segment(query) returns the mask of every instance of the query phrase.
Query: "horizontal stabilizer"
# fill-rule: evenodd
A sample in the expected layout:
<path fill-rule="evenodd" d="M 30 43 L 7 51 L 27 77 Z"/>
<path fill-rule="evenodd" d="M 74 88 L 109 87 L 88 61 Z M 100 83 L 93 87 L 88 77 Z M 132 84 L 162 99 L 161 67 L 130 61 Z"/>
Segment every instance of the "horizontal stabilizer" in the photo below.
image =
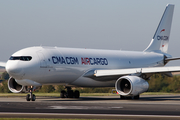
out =
<path fill-rule="evenodd" d="M 165 58 L 165 62 L 168 62 L 174 60 L 179 60 L 180 58 L 178 57 L 174 58 Z"/>

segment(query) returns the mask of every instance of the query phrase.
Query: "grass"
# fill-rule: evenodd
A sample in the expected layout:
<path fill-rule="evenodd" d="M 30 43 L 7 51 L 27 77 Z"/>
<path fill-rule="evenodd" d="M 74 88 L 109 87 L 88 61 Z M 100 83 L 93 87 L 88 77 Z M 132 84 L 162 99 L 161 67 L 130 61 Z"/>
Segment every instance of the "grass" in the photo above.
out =
<path fill-rule="evenodd" d="M 106 93 L 82 93 L 79 95 L 83 97 L 84 96 L 119 96 L 118 94 Z M 17 93 L 0 93 L 0 97 L 23 97 L 27 95 L 27 93 L 21 93 L 15 94 Z M 59 97 L 60 95 L 60 93 L 33 93 L 38 97 Z M 171 93 L 157 92 L 146 92 L 141 95 L 175 95 L 180 93 Z"/>
<path fill-rule="evenodd" d="M 69 119 L 61 119 L 47 118 L 0 118 L 0 120 L 71 120 Z"/>
<path fill-rule="evenodd" d="M 175 95 L 180 94 L 180 93 L 173 93 L 161 92 L 146 92 L 141 95 Z"/>
<path fill-rule="evenodd" d="M 75 119 L 59 119 L 59 118 L 0 118 L 0 120 L 103 120 L 103 119 L 77 119 L 75 118 Z M 124 119 L 120 119 L 120 120 L 124 120 Z M 105 119 L 104 120 L 105 120 Z"/>
<path fill-rule="evenodd" d="M 0 72 L 0 76 L 1 76 L 3 72 Z"/>

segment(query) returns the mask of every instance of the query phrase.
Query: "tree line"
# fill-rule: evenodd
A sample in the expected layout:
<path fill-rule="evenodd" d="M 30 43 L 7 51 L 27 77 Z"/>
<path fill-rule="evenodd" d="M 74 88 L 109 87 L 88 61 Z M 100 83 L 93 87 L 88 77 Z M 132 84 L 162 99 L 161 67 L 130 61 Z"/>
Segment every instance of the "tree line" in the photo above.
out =
<path fill-rule="evenodd" d="M 164 75 L 158 74 L 153 74 L 155 75 L 151 76 L 150 80 L 148 80 L 149 86 L 148 92 L 168 92 L 179 93 L 180 91 L 180 76 L 176 75 L 175 75 L 172 77 L 168 77 Z M 83 87 L 74 87 L 71 89 L 75 90 L 79 90 L 80 93 L 111 93 L 112 89 L 116 89 L 113 87 L 106 87 L 98 88 L 90 87 L 92 88 L 87 87 L 81 88 Z M 35 92 L 46 93 L 58 93 L 62 90 L 64 90 L 64 86 L 60 85 L 43 85 L 41 88 L 36 90 Z M 3 72 L 0 79 L 1 82 L 0 87 L 0 93 L 10 93 L 9 89 L 8 88 L 7 81 L 8 83 L 9 76 L 7 72 Z"/>

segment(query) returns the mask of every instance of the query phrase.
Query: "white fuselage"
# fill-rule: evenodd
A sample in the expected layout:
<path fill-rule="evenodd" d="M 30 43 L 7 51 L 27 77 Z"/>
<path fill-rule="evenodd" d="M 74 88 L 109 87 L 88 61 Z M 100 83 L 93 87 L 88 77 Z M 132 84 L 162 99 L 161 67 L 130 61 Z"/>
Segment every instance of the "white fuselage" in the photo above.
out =
<path fill-rule="evenodd" d="M 29 56 L 33 58 L 29 61 L 23 60 L 8 60 L 6 65 L 6 69 L 11 76 L 15 78 L 18 83 L 24 85 L 35 84 L 39 85 L 46 84 L 60 84 L 78 86 L 95 86 L 93 87 L 102 86 L 114 86 L 116 80 L 108 81 L 97 81 L 87 77 L 83 77 L 84 74 L 91 70 L 96 69 L 117 69 L 134 68 L 153 67 L 160 66 L 164 66 L 164 54 L 157 53 L 151 52 L 135 52 L 129 51 L 107 50 L 81 49 L 73 48 L 69 48 L 47 47 L 29 47 L 31 48 L 26 48 L 19 51 L 13 54 L 12 57 Z"/>

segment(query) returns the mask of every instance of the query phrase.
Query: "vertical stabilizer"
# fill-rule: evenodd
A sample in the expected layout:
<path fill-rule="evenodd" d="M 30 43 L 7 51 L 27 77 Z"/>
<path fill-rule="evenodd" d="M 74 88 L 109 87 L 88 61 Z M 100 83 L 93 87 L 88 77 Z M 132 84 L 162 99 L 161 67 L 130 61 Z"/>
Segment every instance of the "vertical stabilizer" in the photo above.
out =
<path fill-rule="evenodd" d="M 166 53 L 167 53 L 169 40 L 171 27 L 172 20 L 174 8 L 174 5 L 170 4 L 169 3 L 166 7 L 166 8 L 162 17 L 156 31 L 152 40 L 148 47 L 143 51 L 148 52 L 154 51 L 152 52 L 160 51 Z"/>

